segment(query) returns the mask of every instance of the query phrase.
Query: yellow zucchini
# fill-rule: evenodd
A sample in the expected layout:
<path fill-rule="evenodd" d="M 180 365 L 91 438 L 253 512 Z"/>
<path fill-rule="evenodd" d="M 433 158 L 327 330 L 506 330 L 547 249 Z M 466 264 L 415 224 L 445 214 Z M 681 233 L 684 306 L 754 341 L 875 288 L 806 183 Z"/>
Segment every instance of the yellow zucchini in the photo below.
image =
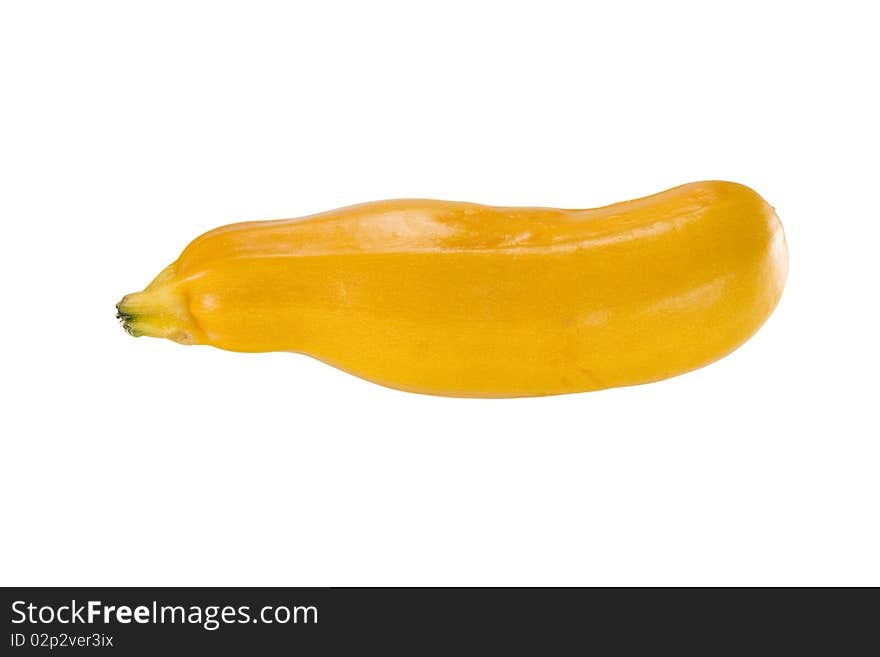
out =
<path fill-rule="evenodd" d="M 689 184 L 640 199 L 589 210 L 489 206 L 432 200 L 393 200 L 361 204 L 299 219 L 240 223 L 217 228 L 195 239 L 144 291 L 127 295 L 116 308 L 128 332 L 243 352 L 302 352 L 366 379 L 402 390 L 450 396 L 507 397 L 569 393 L 656 381 L 706 365 L 737 348 L 761 326 L 778 303 L 787 276 L 788 259 L 783 229 L 772 207 L 747 186 L 711 180 Z"/>

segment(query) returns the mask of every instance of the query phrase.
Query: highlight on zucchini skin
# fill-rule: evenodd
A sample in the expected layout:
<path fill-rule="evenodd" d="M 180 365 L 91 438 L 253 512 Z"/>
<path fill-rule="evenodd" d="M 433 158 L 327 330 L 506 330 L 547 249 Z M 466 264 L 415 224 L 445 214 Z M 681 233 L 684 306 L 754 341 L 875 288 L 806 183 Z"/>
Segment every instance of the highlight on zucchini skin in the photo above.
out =
<path fill-rule="evenodd" d="M 683 185 L 657 194 L 600 208 L 581 210 L 526 207 L 499 207 L 448 201 L 405 199 L 365 203 L 299 219 L 237 223 L 217 228 L 197 238 L 141 292 L 126 295 L 117 306 L 119 320 L 131 335 L 167 338 L 183 344 L 203 344 L 240 352 L 290 351 L 307 354 L 368 380 L 407 391 L 450 396 L 509 397 L 571 393 L 657 381 L 703 366 L 738 348 L 764 323 L 780 299 L 789 267 L 784 232 L 773 208 L 750 188 L 731 182 L 707 181 Z"/>

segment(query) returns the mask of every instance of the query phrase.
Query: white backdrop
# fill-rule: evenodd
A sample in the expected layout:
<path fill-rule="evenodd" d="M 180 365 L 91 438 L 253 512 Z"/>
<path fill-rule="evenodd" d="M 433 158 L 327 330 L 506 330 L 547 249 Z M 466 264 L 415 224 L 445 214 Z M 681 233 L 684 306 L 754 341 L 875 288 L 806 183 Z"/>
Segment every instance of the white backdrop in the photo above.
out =
<path fill-rule="evenodd" d="M 83 2 L 7 2 L 0 8 L 0 190 L 4 399 L 2 417 L 0 583 L 7 585 L 693 585 L 880 584 L 877 312 L 878 48 L 870 3 L 541 2 Z M 120 296 L 140 289 L 198 233 L 231 221 L 299 216 L 357 202 L 392 197 L 431 197 L 509 205 L 589 207 L 646 195 L 689 181 L 716 178 L 749 184 L 775 206 L 787 232 L 792 269 L 782 302 L 763 329 L 736 353 L 700 371 L 652 385 L 550 398 L 482 401 L 434 398 L 379 388 L 300 355 L 244 355 L 126 335 L 113 317 Z"/>

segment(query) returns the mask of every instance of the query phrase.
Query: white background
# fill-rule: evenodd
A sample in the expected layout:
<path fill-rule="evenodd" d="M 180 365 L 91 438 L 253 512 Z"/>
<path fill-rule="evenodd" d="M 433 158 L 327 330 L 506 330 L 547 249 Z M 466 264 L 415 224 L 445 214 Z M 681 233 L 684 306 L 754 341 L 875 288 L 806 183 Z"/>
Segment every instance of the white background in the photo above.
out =
<path fill-rule="evenodd" d="M 877 314 L 878 168 L 877 33 L 869 2 L 445 2 L 5 2 L 0 11 L 0 188 L 3 362 L 0 583 L 8 585 L 880 585 Z M 787 231 L 792 270 L 782 302 L 763 329 L 740 350 L 708 368 L 657 384 L 586 394 L 519 400 L 460 400 L 405 394 L 364 382 L 305 357 L 286 354 L 243 355 L 125 335 L 113 315 L 122 294 L 140 289 L 198 233 L 232 221 L 299 216 L 361 201 L 393 197 L 430 197 L 500 204 L 590 207 L 649 194 L 686 182 L 714 177 L 750 184 L 776 207 Z"/>

